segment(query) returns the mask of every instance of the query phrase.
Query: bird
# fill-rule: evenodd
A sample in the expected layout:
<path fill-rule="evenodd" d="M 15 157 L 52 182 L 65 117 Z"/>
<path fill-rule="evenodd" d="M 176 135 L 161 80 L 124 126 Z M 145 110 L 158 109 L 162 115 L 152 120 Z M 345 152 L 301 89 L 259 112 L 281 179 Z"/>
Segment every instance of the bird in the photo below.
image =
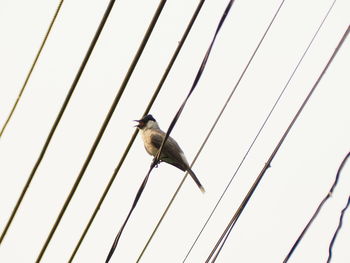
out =
<path fill-rule="evenodd" d="M 141 132 L 145 148 L 148 154 L 156 157 L 159 149 L 165 137 L 166 133 L 161 130 L 157 122 L 150 113 L 139 120 L 134 120 L 139 123 L 136 126 Z M 203 193 L 206 191 L 195 174 L 190 167 L 188 162 L 182 150 L 177 143 L 173 138 L 169 136 L 166 141 L 163 147 L 160 157 L 160 161 L 165 162 L 169 164 L 174 166 L 183 171 L 187 171 L 190 175 L 199 188 Z"/>

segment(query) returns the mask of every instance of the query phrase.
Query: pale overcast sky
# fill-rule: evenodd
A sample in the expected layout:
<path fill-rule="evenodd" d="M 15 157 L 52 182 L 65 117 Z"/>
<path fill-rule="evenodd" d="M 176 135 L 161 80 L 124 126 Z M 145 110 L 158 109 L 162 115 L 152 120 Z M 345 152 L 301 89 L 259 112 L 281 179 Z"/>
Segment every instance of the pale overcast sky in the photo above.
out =
<path fill-rule="evenodd" d="M 349 110 L 350 90 L 350 40 L 347 39 L 282 146 L 232 232 L 216 262 L 282 262 L 297 237 L 332 184 L 341 161 L 349 150 L 350 118 Z M 191 179 L 187 179 L 140 262 L 181 263 L 237 167 L 331 5 L 334 0 L 286 0 L 269 32 L 232 98 L 227 108 L 193 168 L 207 191 L 203 195 Z M 154 0 L 143 1 L 117 0 L 98 42 L 16 216 L 0 248 L 0 262 L 34 262 L 80 170 L 125 75 L 159 2 Z M 79 1 L 65 0 L 41 56 L 15 112 L 0 141 L 0 227 L 2 231 L 39 154 L 109 1 Z M 41 262 L 67 262 L 99 199 L 134 131 L 133 120 L 141 117 L 197 5 L 199 0 L 168 0 L 165 7 L 90 164 Z M 202 77 L 172 133 L 191 162 L 281 2 L 277 0 L 236 0 L 219 34 Z M 239 205 L 327 62 L 350 22 L 348 0 L 338 0 L 261 134 L 187 260 L 188 263 L 204 262 L 216 241 Z M 4 122 L 16 98 L 57 6 L 59 1 L 20 1 L 0 0 L 0 126 Z M 142 142 L 138 136 L 73 262 L 104 262 L 113 240 L 126 216 L 152 159 L 145 151 Z M 207 0 L 151 111 L 165 131 L 188 92 L 228 0 Z M 183 172 L 167 164 L 161 164 L 152 173 L 146 188 L 125 230 L 111 262 L 136 262 L 151 233 L 182 178 Z M 329 243 L 336 228 L 341 210 L 345 205 L 350 192 L 350 162 L 342 172 L 339 184 L 289 262 L 326 262 Z M 333 251 L 333 263 L 350 263 L 350 216 L 348 212 Z"/>

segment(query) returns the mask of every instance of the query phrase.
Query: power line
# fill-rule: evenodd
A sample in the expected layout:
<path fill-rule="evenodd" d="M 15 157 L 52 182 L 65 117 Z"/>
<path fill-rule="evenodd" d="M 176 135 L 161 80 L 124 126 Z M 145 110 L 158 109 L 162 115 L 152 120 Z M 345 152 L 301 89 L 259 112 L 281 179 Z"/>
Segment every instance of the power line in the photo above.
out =
<path fill-rule="evenodd" d="M 183 262 L 185 262 L 190 253 L 198 240 L 200 236 L 209 222 L 212 216 L 216 210 L 219 204 L 226 193 L 232 182 L 234 178 L 240 169 L 245 160 L 261 133 L 280 100 L 300 65 L 311 46 L 327 18 L 334 5 L 336 1 L 335 0 L 330 7 L 324 17 L 320 24 L 309 43 L 294 69 L 291 74 L 284 87 L 275 101 L 275 102 L 257 133 L 252 142 L 248 148 L 242 159 L 234 173 L 224 190 L 211 212 L 199 233 L 190 248 L 185 257 Z"/>
<path fill-rule="evenodd" d="M 108 254 L 105 262 L 108 263 L 110 260 L 117 246 L 122 233 L 132 213 L 135 208 L 142 193 L 145 187 L 148 180 L 149 176 L 155 165 L 155 162 L 153 162 L 150 167 L 148 172 L 145 177 L 137 193 L 131 208 L 118 233 L 115 238 L 111 248 Z"/>
<path fill-rule="evenodd" d="M 208 140 L 216 126 L 224 111 L 226 107 L 230 101 L 239 84 L 248 68 L 263 41 L 273 22 L 277 15 L 285 0 L 283 0 L 266 30 L 259 42 L 251 57 L 248 62 L 240 76 L 229 96 L 215 121 L 202 144 L 195 157 L 191 164 L 191 168 L 193 166 L 198 157 Z M 182 186 L 184 182 L 187 177 L 187 173 L 186 173 L 168 204 L 165 210 L 162 215 L 153 231 L 144 247 L 139 256 L 137 262 L 141 259 L 144 253 L 163 220 L 169 209 L 176 197 Z M 190 252 L 194 245 L 194 243 L 186 256 L 184 260 L 185 261 Z M 198 236 L 196 240 L 197 242 Z"/>
<path fill-rule="evenodd" d="M 136 129 L 132 136 L 122 156 L 101 197 L 81 236 L 70 257 L 69 262 L 72 262 L 76 254 L 79 249 L 81 244 L 87 233 L 101 206 L 111 187 L 130 149 L 133 144 L 136 137 L 138 133 L 138 129 Z M 168 75 L 186 39 L 200 11 L 205 1 L 206 0 L 201 0 L 198 5 L 184 33 L 165 71 L 151 99 L 143 115 L 143 116 L 147 115 L 151 108 L 160 91 L 160 90 Z"/>
<path fill-rule="evenodd" d="M 193 83 L 185 99 L 181 105 L 179 109 L 175 115 L 166 133 L 162 143 L 150 167 L 148 172 L 145 177 L 136 195 L 135 199 L 129 212 L 117 235 L 116 236 L 111 248 L 106 259 L 106 263 L 108 263 L 112 256 L 117 246 L 122 233 L 129 219 L 139 200 L 148 180 L 150 174 L 154 167 L 159 163 L 162 150 L 165 143 L 175 125 L 179 118 L 188 100 L 192 93 L 195 89 L 199 81 L 204 70 L 217 36 L 233 4 L 234 0 L 230 0 L 227 5 L 225 10 L 220 20 L 214 35 L 200 66 Z"/>
<path fill-rule="evenodd" d="M 179 109 L 175 116 L 170 125 L 163 141 L 161 145 L 157 155 L 155 159 L 154 163 L 155 165 L 160 158 L 160 155 L 166 141 L 175 125 L 183 110 L 187 102 L 187 101 L 197 85 L 206 65 L 208 59 L 212 48 L 218 34 L 229 12 L 234 1 L 235 0 L 230 0 L 221 18 L 216 30 L 213 38 L 201 64 L 191 88 L 185 100 Z"/>
<path fill-rule="evenodd" d="M 309 228 L 319 213 L 324 204 L 331 196 L 339 180 L 340 174 L 346 162 L 350 155 L 350 151 L 343 160 L 337 172 L 335 180 L 327 194 L 320 203 L 318 207 L 309 221 L 293 245 L 283 262 L 284 263 L 288 262 L 288 261 L 296 248 L 301 240 L 304 236 L 306 232 Z M 331 250 L 330 248 L 329 261 L 331 257 Z M 334 241 L 332 239 L 331 246 Z M 332 238 L 335 239 L 335 237 Z"/>
<path fill-rule="evenodd" d="M 37 160 L 30 174 L 17 202 L 5 227 L 1 235 L 0 239 L 0 243 L 1 243 L 7 232 L 12 222 L 23 199 L 36 172 L 36 171 L 40 164 L 44 156 L 53 136 L 60 121 L 66 108 L 75 89 L 78 83 L 88 61 L 103 28 L 111 10 L 115 1 L 116 0 L 110 0 L 109 4 L 99 25 L 82 62 L 75 77 L 61 108 L 58 114 L 46 140 Z"/>
<path fill-rule="evenodd" d="M 262 170 L 239 207 L 235 213 L 221 236 L 212 250 L 206 261 L 206 263 L 210 260 L 220 244 L 226 235 L 228 236 L 233 228 L 238 219 L 257 187 L 265 173 L 270 166 L 271 162 L 280 148 L 292 127 L 312 95 L 328 68 L 331 63 L 345 40 L 349 32 L 350 27 L 348 27 L 343 36 L 325 67 L 302 104 L 288 127 L 279 142 L 270 156 L 268 160 L 265 164 Z M 214 262 L 219 254 L 225 242 L 223 242 L 220 247 L 212 262 Z"/>
<path fill-rule="evenodd" d="M 146 32 L 142 41 L 130 66 L 127 72 L 116 96 L 99 131 L 99 132 L 92 146 L 86 159 L 72 188 L 68 195 L 64 204 L 61 209 L 60 213 L 56 219 L 54 224 L 38 256 L 37 261 L 38 262 L 40 261 L 58 226 L 73 196 L 88 166 L 101 139 L 116 108 L 123 93 L 134 70 L 145 47 L 151 34 L 167 0 L 162 0 L 159 4 L 157 9 Z"/>
<path fill-rule="evenodd" d="M 329 246 L 329 255 L 327 261 L 327 263 L 330 263 L 332 258 L 332 251 L 334 243 L 339 232 L 342 226 L 343 220 L 344 215 L 350 204 L 350 197 L 349 195 L 348 200 L 346 206 L 342 209 L 341 214 L 337 228 L 333 236 Z"/>
<path fill-rule="evenodd" d="M 24 82 L 15 102 L 6 120 L 1 129 L 0 134 L 0 139 L 3 134 L 17 106 L 26 87 L 29 80 L 38 60 L 45 45 L 52 28 L 55 21 L 57 17 L 62 5 L 64 1 L 65 0 L 60 0 L 53 17 L 50 23 L 43 40 L 36 55 L 32 64 L 28 72 Z M 0 242 L 0 244 L 2 239 L 1 237 Z"/>

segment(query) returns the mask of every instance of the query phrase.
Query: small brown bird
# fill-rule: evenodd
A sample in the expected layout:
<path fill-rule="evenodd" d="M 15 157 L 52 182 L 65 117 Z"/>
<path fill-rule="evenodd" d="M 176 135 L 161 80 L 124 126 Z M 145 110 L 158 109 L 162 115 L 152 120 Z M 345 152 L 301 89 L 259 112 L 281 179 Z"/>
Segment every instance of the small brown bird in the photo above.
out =
<path fill-rule="evenodd" d="M 166 134 L 160 129 L 158 124 L 151 114 L 149 114 L 139 120 L 134 120 L 139 123 L 136 127 L 141 131 L 144 144 L 146 151 L 151 155 L 155 157 L 156 156 Z M 191 176 L 202 192 L 206 192 L 195 174 L 191 169 L 185 156 L 183 152 L 175 140 L 169 136 L 166 141 L 164 145 L 161 153 L 160 160 L 170 164 L 178 168 L 183 171 L 187 171 Z"/>

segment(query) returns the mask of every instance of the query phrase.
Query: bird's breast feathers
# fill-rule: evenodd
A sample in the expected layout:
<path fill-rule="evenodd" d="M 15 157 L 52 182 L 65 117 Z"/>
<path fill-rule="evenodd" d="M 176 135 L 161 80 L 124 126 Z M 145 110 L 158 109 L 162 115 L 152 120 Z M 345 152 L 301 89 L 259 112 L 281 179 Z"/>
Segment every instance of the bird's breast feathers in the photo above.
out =
<path fill-rule="evenodd" d="M 152 138 L 155 134 L 156 135 L 151 129 L 146 129 L 148 130 L 144 130 L 142 134 L 142 138 L 144 143 L 144 146 L 146 150 L 150 155 L 154 156 L 157 154 L 159 147 L 155 147 L 157 146 L 152 142 Z M 159 134 L 158 136 L 160 136 Z"/>

